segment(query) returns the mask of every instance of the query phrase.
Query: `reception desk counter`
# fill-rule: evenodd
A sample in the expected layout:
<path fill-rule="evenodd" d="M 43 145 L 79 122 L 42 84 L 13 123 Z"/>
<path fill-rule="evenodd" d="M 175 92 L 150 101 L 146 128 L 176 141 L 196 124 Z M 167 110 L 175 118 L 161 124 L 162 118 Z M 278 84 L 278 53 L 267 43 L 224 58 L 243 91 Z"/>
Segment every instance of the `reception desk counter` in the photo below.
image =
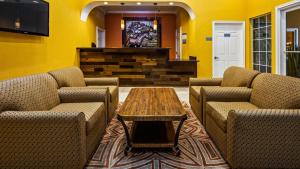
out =
<path fill-rule="evenodd" d="M 190 76 L 191 77 L 197 77 L 197 61 L 193 61 L 185 60 L 187 61 L 169 60 L 169 48 L 77 48 L 80 56 L 80 66 L 86 77 L 120 77 L 120 86 L 188 86 Z"/>

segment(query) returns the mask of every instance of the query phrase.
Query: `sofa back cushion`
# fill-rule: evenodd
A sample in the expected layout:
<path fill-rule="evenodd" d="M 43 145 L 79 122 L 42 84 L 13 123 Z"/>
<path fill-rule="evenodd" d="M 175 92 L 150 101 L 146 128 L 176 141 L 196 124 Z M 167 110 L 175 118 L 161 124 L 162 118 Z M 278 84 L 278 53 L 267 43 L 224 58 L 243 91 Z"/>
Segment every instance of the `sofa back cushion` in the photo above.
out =
<path fill-rule="evenodd" d="M 243 68 L 232 66 L 234 67 L 229 67 L 224 73 L 224 74 L 223 80 L 221 86 L 224 87 L 248 87 L 250 88 L 253 80 L 259 73 L 258 71 L 245 69 Z"/>
<path fill-rule="evenodd" d="M 250 102 L 254 104 L 260 108 L 269 109 L 299 109 L 300 107 L 300 79 L 285 76 L 269 74 L 264 73 L 257 76 L 254 80 L 252 86 L 253 90 L 251 95 Z"/>
<path fill-rule="evenodd" d="M 84 80 L 84 76 L 82 70 L 77 67 L 71 67 L 62 69 L 58 70 L 55 70 L 48 73 L 53 76 L 57 82 L 59 87 L 59 88 L 64 87 L 85 87 L 86 85 Z"/>
<path fill-rule="evenodd" d="M 59 96 L 57 90 L 57 84 L 55 80 L 48 74 L 39 74 L 35 75 L 3 81 L 0 82 L 0 112 L 3 111 L 44 111 L 49 110 L 54 107 L 58 105 L 60 102 Z"/>

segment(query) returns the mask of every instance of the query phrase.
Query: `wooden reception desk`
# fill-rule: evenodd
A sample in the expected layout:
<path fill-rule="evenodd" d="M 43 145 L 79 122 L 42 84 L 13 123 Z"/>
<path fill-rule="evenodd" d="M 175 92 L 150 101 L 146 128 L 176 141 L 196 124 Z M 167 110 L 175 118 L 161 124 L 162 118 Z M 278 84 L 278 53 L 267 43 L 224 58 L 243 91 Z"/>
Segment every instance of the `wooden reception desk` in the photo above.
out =
<path fill-rule="evenodd" d="M 190 77 L 197 77 L 197 61 L 175 61 L 169 60 L 169 48 L 78 48 L 80 59 L 80 66 L 86 77 L 120 77 L 120 86 L 188 86 Z"/>

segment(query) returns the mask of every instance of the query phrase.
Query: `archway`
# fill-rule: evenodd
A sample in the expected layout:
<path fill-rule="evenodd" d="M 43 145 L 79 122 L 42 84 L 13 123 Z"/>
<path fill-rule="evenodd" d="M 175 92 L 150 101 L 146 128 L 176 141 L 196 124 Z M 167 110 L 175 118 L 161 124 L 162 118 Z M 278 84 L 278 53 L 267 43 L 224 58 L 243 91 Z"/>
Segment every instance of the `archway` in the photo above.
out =
<path fill-rule="evenodd" d="M 81 16 L 81 20 L 85 22 L 87 19 L 91 11 L 95 8 L 101 6 L 105 6 L 105 2 L 109 2 L 109 6 L 120 6 L 120 5 L 122 2 L 129 6 L 133 6 L 136 5 L 137 2 L 131 1 L 93 1 L 88 4 L 82 9 Z M 173 2 L 173 4 L 171 5 L 183 8 L 189 15 L 192 21 L 193 20 L 196 18 L 196 15 L 192 9 L 188 4 L 181 2 Z M 153 6 L 153 3 L 158 3 L 160 7 L 161 6 L 170 6 L 169 2 L 159 1 L 145 1 L 147 2 L 143 2 L 143 6 Z"/>

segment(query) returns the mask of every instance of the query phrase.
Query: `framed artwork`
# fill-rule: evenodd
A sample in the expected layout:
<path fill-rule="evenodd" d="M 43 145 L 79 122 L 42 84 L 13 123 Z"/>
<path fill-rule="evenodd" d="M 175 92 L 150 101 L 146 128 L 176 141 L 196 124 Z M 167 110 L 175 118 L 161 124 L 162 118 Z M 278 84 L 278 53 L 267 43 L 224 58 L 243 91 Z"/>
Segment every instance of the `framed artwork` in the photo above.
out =
<path fill-rule="evenodd" d="M 123 45 L 124 47 L 139 48 L 157 48 L 161 47 L 161 28 L 160 23 L 158 18 L 158 25 L 157 30 L 153 30 L 153 24 L 154 18 L 124 18 L 125 22 L 125 28 L 123 31 L 123 39 L 122 37 Z"/>

